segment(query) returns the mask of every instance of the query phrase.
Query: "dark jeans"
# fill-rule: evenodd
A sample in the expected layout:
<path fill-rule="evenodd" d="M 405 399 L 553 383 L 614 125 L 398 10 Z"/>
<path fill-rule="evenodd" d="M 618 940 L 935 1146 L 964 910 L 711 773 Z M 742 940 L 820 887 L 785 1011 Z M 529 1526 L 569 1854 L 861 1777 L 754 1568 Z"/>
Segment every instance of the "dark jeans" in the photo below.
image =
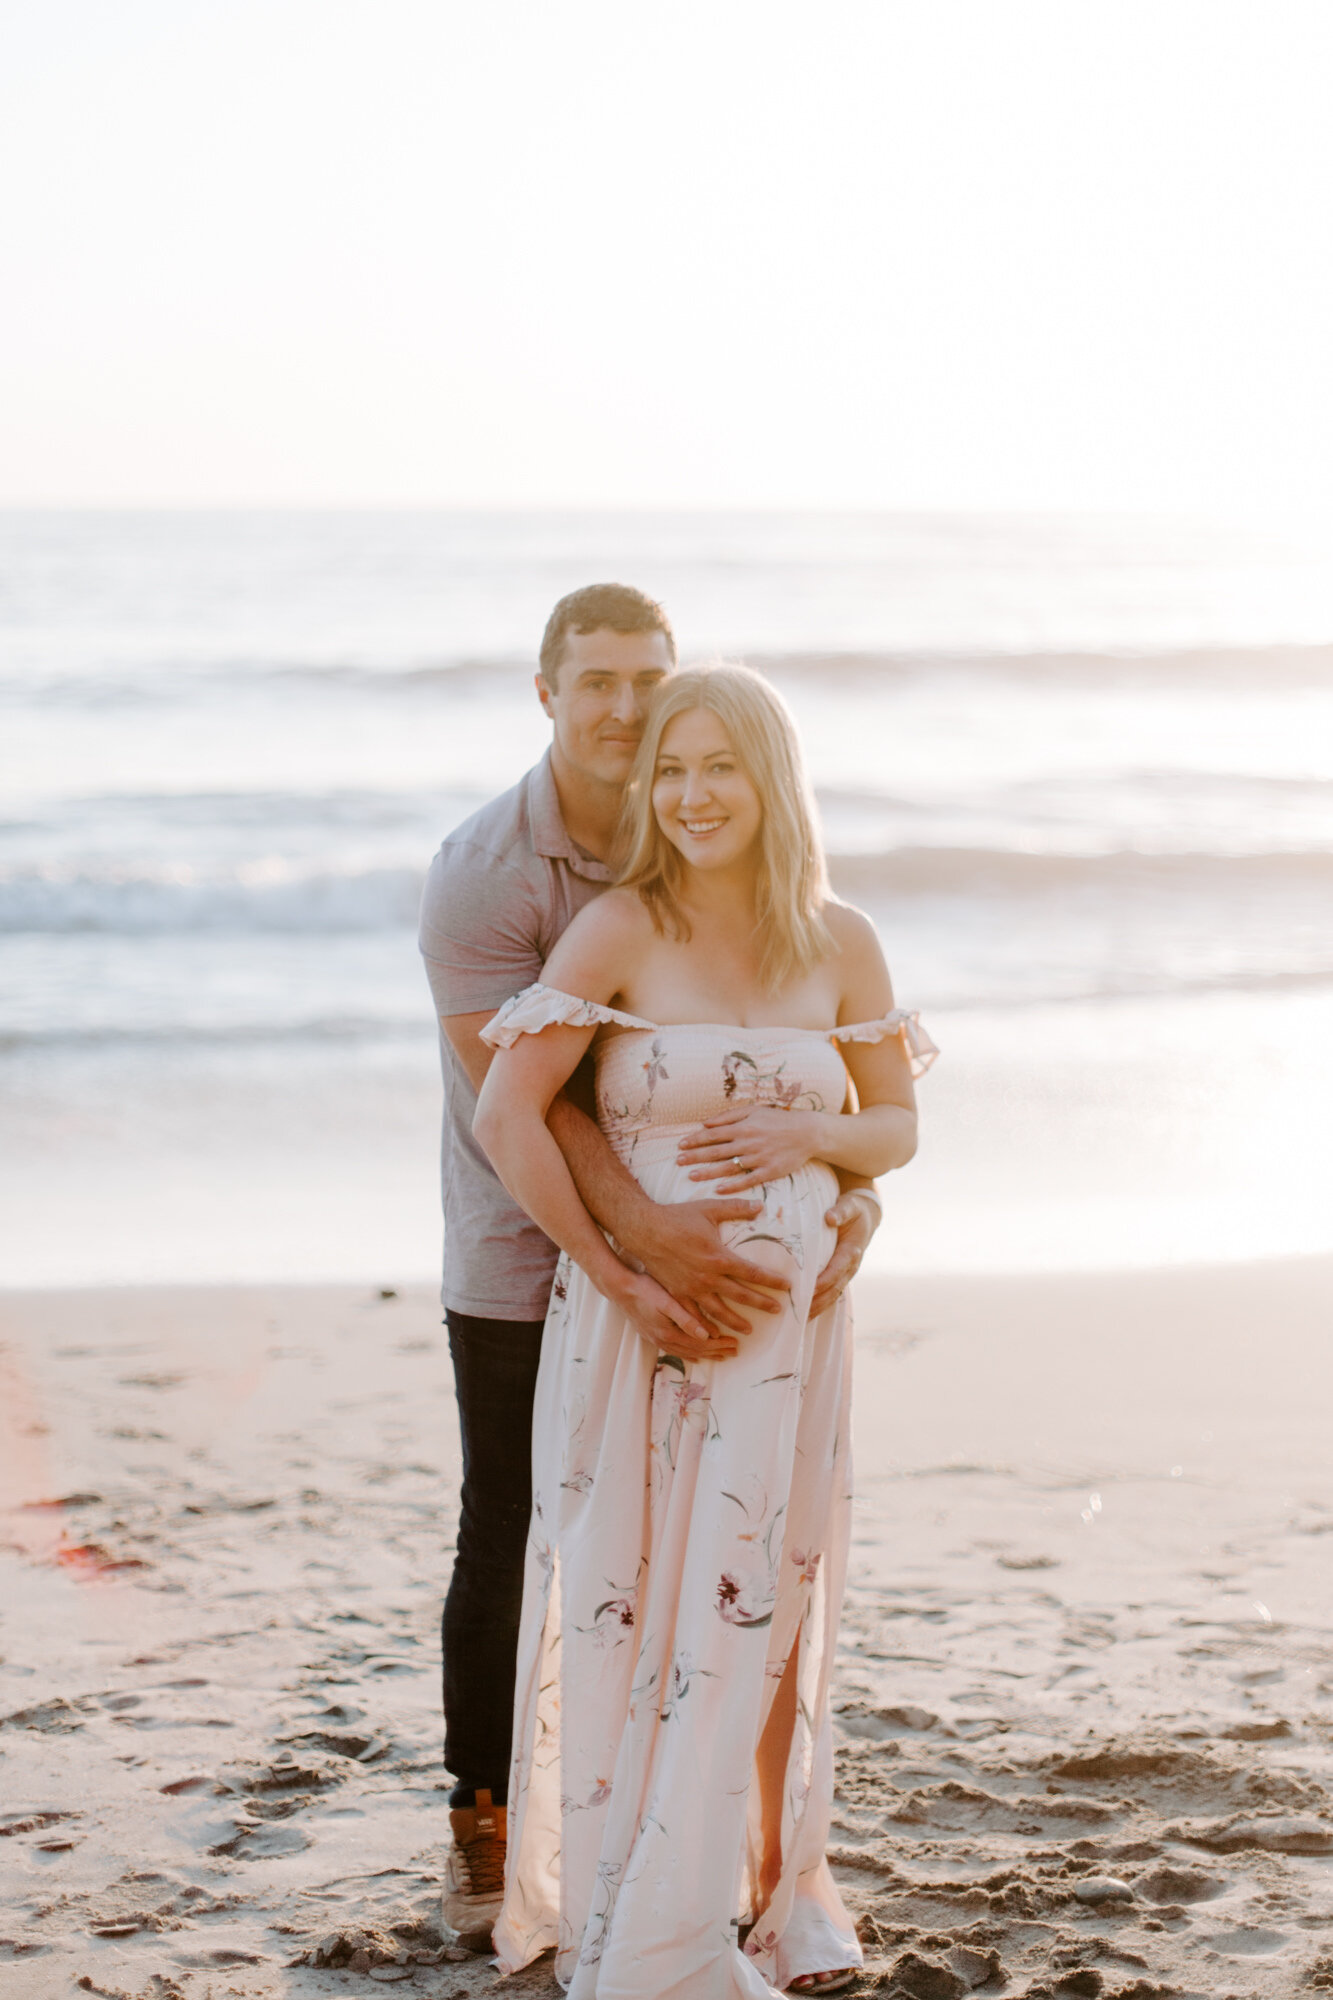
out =
<path fill-rule="evenodd" d="M 450 1310 L 445 1314 L 454 1369 L 462 1446 L 462 1492 L 455 1561 L 442 1619 L 445 1765 L 456 1781 L 449 1798 L 451 1807 L 472 1807 L 476 1789 L 488 1788 L 496 1805 L 507 1801 L 518 1633 L 531 1499 L 531 1421 L 543 1323 L 480 1319 Z"/>

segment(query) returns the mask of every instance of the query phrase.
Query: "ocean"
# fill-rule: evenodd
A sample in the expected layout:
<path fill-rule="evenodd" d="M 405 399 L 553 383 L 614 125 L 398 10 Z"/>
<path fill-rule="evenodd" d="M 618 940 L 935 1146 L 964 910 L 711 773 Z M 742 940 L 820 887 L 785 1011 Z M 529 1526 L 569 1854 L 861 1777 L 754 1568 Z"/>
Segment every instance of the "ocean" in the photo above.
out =
<path fill-rule="evenodd" d="M 391 1285 L 439 1267 L 437 1045 L 414 933 L 421 874 L 441 835 L 540 756 L 548 732 L 530 683 L 549 606 L 577 583 L 619 577 L 663 598 L 685 657 L 743 657 L 774 679 L 799 719 L 838 887 L 880 926 L 901 1003 L 920 1008 L 944 1054 L 921 1088 L 922 1152 L 885 1186 L 887 1217 L 873 1259 L 883 1270 L 1094 1268 L 1328 1250 L 1333 1235 L 1333 566 L 1320 548 L 1269 532 L 1141 520 L 979 516 L 53 512 L 0 515 L 0 1169 L 5 1284 L 342 1278 Z"/>

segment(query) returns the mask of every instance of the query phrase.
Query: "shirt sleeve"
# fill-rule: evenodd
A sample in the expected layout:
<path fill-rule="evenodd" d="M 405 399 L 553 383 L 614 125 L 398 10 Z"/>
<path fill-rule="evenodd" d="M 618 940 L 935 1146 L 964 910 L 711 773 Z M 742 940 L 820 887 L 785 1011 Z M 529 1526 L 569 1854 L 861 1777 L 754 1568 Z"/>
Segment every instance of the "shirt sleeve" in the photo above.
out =
<path fill-rule="evenodd" d="M 545 957 L 537 898 L 523 872 L 496 854 L 467 842 L 449 841 L 438 851 L 427 873 L 421 906 L 419 942 L 439 1018 L 497 1008 L 537 977 Z"/>

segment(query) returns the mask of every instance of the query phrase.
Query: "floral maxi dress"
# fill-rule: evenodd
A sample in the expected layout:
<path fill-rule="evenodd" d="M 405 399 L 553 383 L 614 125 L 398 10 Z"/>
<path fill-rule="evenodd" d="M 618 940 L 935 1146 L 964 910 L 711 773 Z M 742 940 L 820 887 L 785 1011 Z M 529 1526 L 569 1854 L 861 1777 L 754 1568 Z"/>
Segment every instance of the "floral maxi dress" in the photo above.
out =
<path fill-rule="evenodd" d="M 501 1970 L 514 1972 L 553 1946 L 557 1979 L 576 2000 L 764 2000 L 799 1974 L 861 1963 L 860 1948 L 825 1859 L 833 1780 L 829 1687 L 844 1581 L 850 1510 L 850 1319 L 845 1301 L 811 1321 L 808 1304 L 835 1237 L 824 1217 L 838 1191 L 832 1170 L 818 1162 L 762 1188 L 763 1214 L 726 1227 L 737 1250 L 790 1276 L 792 1289 L 781 1315 L 758 1313 L 735 1358 L 691 1364 L 653 1351 L 566 1257 L 559 1264 L 543 1340 L 533 1422 L 533 1503 L 518 1654 L 505 1902 L 494 1936 Z M 618 1028 L 596 1048 L 598 1119 L 620 1158 L 655 1201 L 694 1199 L 704 1190 L 674 1163 L 679 1139 L 706 1117 L 747 1103 L 840 1110 L 848 1079 L 836 1042 L 901 1036 L 918 1072 L 935 1051 L 910 1014 L 831 1031 L 701 1024 L 660 1026 L 536 985 L 507 1003 L 483 1034 L 497 1046 L 557 1023 Z M 784 1784 L 781 1882 L 762 1912 L 752 1902 L 760 1832 L 755 1749 L 792 1649 L 797 1648 L 797 1718 Z M 737 1929 L 757 1916 L 742 1951 Z"/>

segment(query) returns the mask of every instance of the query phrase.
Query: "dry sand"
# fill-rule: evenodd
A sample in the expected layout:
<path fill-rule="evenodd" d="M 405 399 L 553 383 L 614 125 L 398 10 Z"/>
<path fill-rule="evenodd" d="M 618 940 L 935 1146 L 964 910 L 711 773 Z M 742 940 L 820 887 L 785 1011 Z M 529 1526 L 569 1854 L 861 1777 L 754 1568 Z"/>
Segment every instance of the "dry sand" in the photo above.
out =
<path fill-rule="evenodd" d="M 1137 1275 L 878 1282 L 859 1296 L 858 1530 L 838 1687 L 841 1742 L 834 1856 L 868 1944 L 863 1990 L 942 2000 L 977 1994 L 1293 1999 L 1333 1987 L 1333 1466 L 1333 1264 L 1312 1261 Z M 432 1997 L 556 1992 L 545 1963 L 502 1988 L 485 1961 L 439 1959 L 435 1914 L 445 1806 L 439 1763 L 437 1617 L 456 1508 L 457 1458 L 447 1352 L 432 1296 L 312 1288 L 7 1294 L 0 1301 L 4 1538 L 0 1678 L 0 1997 L 29 2000 L 93 1993 L 157 2000 L 340 1994 L 390 1982 Z"/>

